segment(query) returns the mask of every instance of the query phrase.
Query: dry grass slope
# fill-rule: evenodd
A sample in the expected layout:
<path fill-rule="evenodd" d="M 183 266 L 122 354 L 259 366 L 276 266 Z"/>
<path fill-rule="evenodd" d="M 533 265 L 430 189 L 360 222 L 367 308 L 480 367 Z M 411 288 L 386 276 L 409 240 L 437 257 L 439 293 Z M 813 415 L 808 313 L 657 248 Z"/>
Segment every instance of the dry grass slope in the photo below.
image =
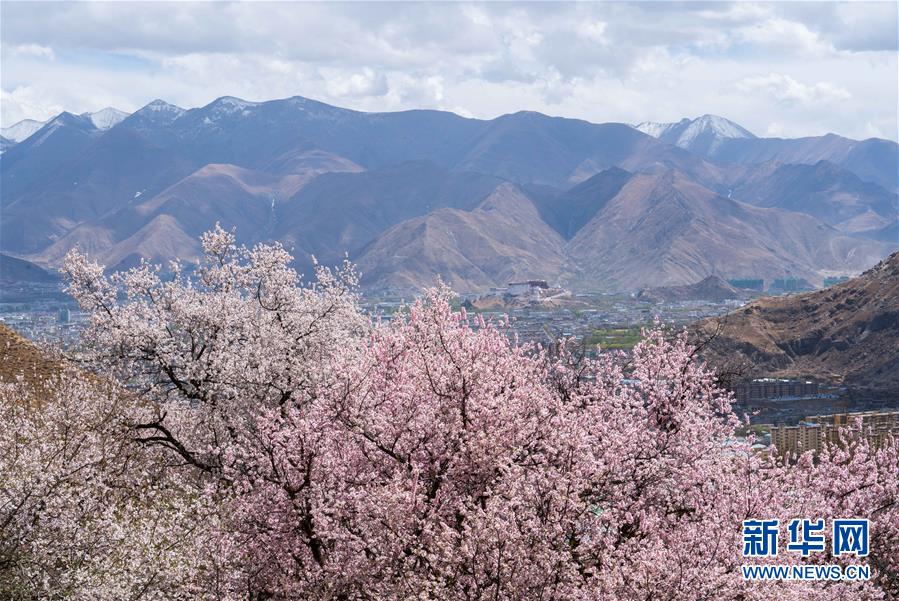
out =
<path fill-rule="evenodd" d="M 797 295 L 759 299 L 726 316 L 722 332 L 706 351 L 706 356 L 712 360 L 741 358 L 754 366 L 758 375 L 813 376 L 892 394 L 899 394 L 899 253 L 895 253 L 857 278 L 823 290 Z M 711 318 L 696 325 L 699 334 L 713 332 L 719 321 Z"/>
<path fill-rule="evenodd" d="M 20 376 L 29 384 L 33 386 L 55 375 L 59 374 L 62 368 L 62 364 L 59 360 L 51 358 L 35 345 L 21 336 L 5 325 L 0 324 L 0 382 L 7 383 L 16 382 Z"/>

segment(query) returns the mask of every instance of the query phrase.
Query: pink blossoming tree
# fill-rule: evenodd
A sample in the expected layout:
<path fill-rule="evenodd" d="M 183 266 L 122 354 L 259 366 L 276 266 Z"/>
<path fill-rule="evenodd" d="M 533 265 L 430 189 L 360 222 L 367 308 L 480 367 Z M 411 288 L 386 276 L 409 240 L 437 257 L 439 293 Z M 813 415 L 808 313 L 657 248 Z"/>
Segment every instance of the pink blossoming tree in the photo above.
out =
<path fill-rule="evenodd" d="M 875 451 L 859 440 L 788 467 L 758 455 L 733 434 L 740 422 L 730 408 L 730 398 L 693 359 L 686 338 L 652 330 L 629 358 L 604 354 L 590 358 L 511 343 L 503 328 L 452 310 L 447 290 L 435 289 L 388 323 L 373 322 L 360 312 L 353 291 L 356 277 L 349 265 L 336 272 L 319 268 L 315 284 L 303 288 L 281 246 L 236 247 L 232 234 L 218 229 L 204 236 L 205 257 L 192 278 L 173 265 L 170 279 L 146 265 L 107 280 L 100 267 L 75 252 L 66 259 L 71 291 L 94 318 L 86 337 L 93 358 L 144 404 L 126 419 L 131 450 L 178 474 L 179 497 L 212 509 L 196 545 L 214 550 L 217 567 L 186 559 L 177 565 L 218 597 L 265 599 L 791 599 L 896 598 L 899 593 L 899 460 L 895 444 Z M 747 583 L 741 579 L 742 519 L 864 517 L 871 519 L 873 580 L 862 583 Z M 781 554 L 778 563 L 858 560 Z"/>
<path fill-rule="evenodd" d="M 169 453 L 133 445 L 128 421 L 147 412 L 119 388 L 68 369 L 33 387 L 21 382 L 0 385 L 0 555 L 0 598 L 15 601 L 58 599 L 110 601 L 133 598 L 150 599 L 200 598 L 206 587 L 196 576 L 220 569 L 210 545 L 220 533 L 216 494 L 196 494 L 202 485 L 193 473 L 180 467 Z"/>

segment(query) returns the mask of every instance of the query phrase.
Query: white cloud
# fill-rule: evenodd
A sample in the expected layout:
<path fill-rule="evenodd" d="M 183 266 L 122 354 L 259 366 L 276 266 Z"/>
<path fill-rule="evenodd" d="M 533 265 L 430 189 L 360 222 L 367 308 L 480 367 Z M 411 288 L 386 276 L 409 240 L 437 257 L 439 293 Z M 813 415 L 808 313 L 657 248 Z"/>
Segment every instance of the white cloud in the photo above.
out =
<path fill-rule="evenodd" d="M 606 44 L 608 41 L 604 34 L 606 30 L 607 25 L 605 22 L 597 20 L 598 21 L 586 21 L 580 24 L 577 29 L 577 34 L 595 43 Z"/>
<path fill-rule="evenodd" d="M 0 89 L 0 121 L 5 127 L 27 118 L 44 121 L 58 114 L 64 110 L 63 106 L 48 100 L 45 95 L 39 92 L 35 88 L 28 86 L 21 86 L 12 90 Z"/>
<path fill-rule="evenodd" d="M 818 33 L 811 30 L 806 24 L 778 17 L 765 19 L 738 29 L 735 36 L 735 40 L 763 49 L 768 53 L 782 53 L 797 54 L 801 56 L 818 56 L 836 52 L 831 44 L 822 40 Z"/>
<path fill-rule="evenodd" d="M 12 53 L 17 56 L 30 56 L 52 60 L 56 57 L 52 48 L 48 46 L 44 46 L 37 44 L 23 44 L 11 48 Z"/>
<path fill-rule="evenodd" d="M 897 57 L 895 41 L 896 9 L 880 5 L 813 3 L 498 3 L 30 3 L 6 2 L 2 23 L 3 124 L 25 116 L 46 118 L 49 110 L 89 111 L 110 105 L 131 111 L 158 97 L 188 108 L 227 94 L 254 100 L 300 95 L 359 110 L 446 109 L 484 118 L 519 110 L 533 110 L 597 121 L 671 120 L 707 113 L 720 113 L 759 133 L 775 126 L 792 136 L 833 132 L 861 138 L 875 129 L 894 139 L 897 126 Z"/>
<path fill-rule="evenodd" d="M 852 97 L 851 93 L 845 89 L 828 82 L 820 82 L 812 84 L 805 84 L 789 76 L 777 72 L 762 76 L 745 78 L 736 84 L 737 89 L 748 94 L 764 94 L 769 96 L 779 103 L 796 104 L 803 106 L 808 106 L 848 100 Z"/>
<path fill-rule="evenodd" d="M 345 74 L 342 70 L 330 70 L 326 69 L 322 72 L 326 79 L 326 86 L 330 97 L 347 98 L 354 98 L 374 96 L 385 96 L 389 90 L 387 78 L 383 73 L 377 73 L 368 67 L 364 67 L 358 72 Z"/>

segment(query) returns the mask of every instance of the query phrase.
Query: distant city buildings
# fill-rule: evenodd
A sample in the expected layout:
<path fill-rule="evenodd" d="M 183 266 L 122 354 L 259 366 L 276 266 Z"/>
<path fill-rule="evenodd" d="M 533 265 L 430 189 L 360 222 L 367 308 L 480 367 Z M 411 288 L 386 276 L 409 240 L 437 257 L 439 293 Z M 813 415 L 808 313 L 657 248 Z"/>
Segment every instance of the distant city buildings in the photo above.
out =
<path fill-rule="evenodd" d="M 762 400 L 811 398 L 820 394 L 818 382 L 813 380 L 795 379 L 763 378 L 735 384 L 734 389 L 736 401 L 742 403 Z"/>
<path fill-rule="evenodd" d="M 768 290 L 773 293 L 784 293 L 806 291 L 813 290 L 815 287 L 810 284 L 807 280 L 800 278 L 786 277 L 788 278 L 779 278 L 772 280 Z"/>
<path fill-rule="evenodd" d="M 833 414 L 808 416 L 797 425 L 791 426 L 781 424 L 770 426 L 771 444 L 780 456 L 793 456 L 799 453 L 810 450 L 818 452 L 827 444 L 842 444 L 841 437 L 862 436 L 875 447 L 884 444 L 889 437 L 899 437 L 899 411 L 886 411 L 884 412 L 866 412 Z"/>
<path fill-rule="evenodd" d="M 839 277 L 828 277 L 824 278 L 823 282 L 823 286 L 827 287 L 848 281 L 850 277 L 846 276 L 841 276 Z"/>
<path fill-rule="evenodd" d="M 749 290 L 762 293 L 766 291 L 770 294 L 775 295 L 814 290 L 816 287 L 804 278 L 792 277 L 775 278 L 768 280 L 758 277 L 738 277 L 727 280 L 730 285 L 738 289 Z M 848 276 L 835 276 L 823 278 L 823 286 L 826 287 L 850 280 Z"/>
<path fill-rule="evenodd" d="M 743 289 L 752 290 L 760 292 L 764 291 L 764 279 L 758 278 L 735 278 L 727 280 L 729 284 L 736 288 Z"/>

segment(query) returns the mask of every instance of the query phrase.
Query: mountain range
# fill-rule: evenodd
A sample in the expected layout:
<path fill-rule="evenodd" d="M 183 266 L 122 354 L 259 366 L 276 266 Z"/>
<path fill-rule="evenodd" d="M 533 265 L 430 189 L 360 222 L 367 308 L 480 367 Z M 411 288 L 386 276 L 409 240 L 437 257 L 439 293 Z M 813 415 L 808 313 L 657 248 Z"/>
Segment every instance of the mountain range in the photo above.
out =
<path fill-rule="evenodd" d="M 31 119 L 25 119 L 10 126 L 0 129 L 0 133 L 2 137 L 14 143 L 23 141 L 45 126 L 49 121 L 39 121 Z M 112 107 L 107 107 L 98 111 L 82 113 L 80 116 L 90 121 L 98 130 L 105 130 L 110 128 L 117 124 L 130 115 L 128 113 Z"/>
<path fill-rule="evenodd" d="M 299 97 L 258 103 L 225 97 L 189 111 L 157 99 L 130 115 L 112 109 L 79 115 L 63 112 L 26 136 L 27 122 L 4 129 L 0 171 L 0 252 L 45 268 L 57 266 L 67 250 L 78 246 L 114 269 L 133 265 L 141 258 L 195 260 L 199 253 L 198 235 L 217 222 L 236 229 L 242 243 L 280 240 L 293 250 L 298 268 L 307 273 L 314 259 L 330 265 L 347 255 L 359 266 L 365 287 L 416 289 L 433 284 L 437 275 L 461 291 L 478 291 L 520 278 L 545 279 L 577 289 L 607 290 L 690 284 L 706 277 L 800 277 L 819 284 L 825 276 L 858 274 L 897 248 L 897 144 L 883 139 L 856 141 L 834 135 L 797 139 L 758 138 L 732 121 L 709 115 L 672 124 L 593 123 L 523 111 L 484 121 L 430 109 L 377 114 L 358 112 Z"/>

